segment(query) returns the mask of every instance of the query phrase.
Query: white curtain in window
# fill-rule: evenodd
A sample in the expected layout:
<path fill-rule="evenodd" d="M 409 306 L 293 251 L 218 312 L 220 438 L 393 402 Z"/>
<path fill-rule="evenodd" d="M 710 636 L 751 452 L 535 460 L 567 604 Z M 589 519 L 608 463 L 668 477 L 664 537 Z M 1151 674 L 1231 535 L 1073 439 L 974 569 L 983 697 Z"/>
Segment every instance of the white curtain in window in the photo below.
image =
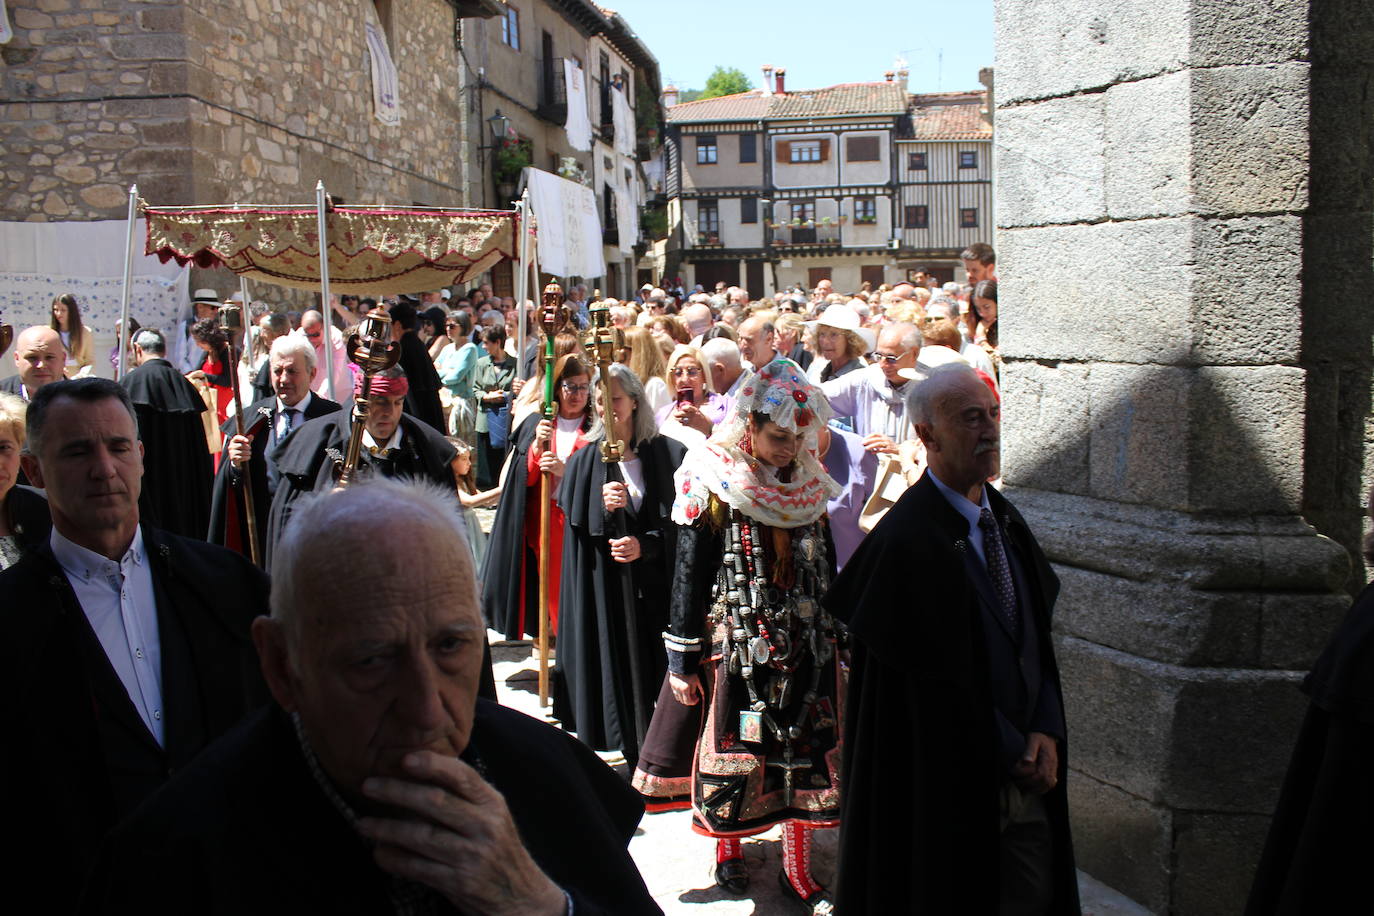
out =
<path fill-rule="evenodd" d="M 369 54 L 374 100 L 374 116 L 381 122 L 390 126 L 399 126 L 401 117 L 397 71 L 390 55 L 385 34 L 379 24 L 369 21 L 364 23 Z"/>
<path fill-rule="evenodd" d="M 569 58 L 564 58 L 564 65 L 567 111 L 565 128 L 569 144 L 573 149 L 584 152 L 589 151 L 592 147 L 592 130 L 589 116 L 585 74 L 575 61 Z"/>
<path fill-rule="evenodd" d="M 634 114 L 623 91 L 612 88 L 610 93 L 612 100 L 612 114 L 615 133 L 614 144 L 615 151 L 621 155 L 634 156 L 636 143 Z"/>

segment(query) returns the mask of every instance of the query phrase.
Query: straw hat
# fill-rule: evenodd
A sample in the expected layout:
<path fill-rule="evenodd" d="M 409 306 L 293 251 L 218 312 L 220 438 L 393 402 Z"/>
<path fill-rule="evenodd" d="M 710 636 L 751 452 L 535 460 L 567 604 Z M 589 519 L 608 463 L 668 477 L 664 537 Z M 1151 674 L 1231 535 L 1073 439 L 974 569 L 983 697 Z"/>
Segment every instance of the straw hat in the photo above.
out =
<path fill-rule="evenodd" d="M 192 303 L 205 303 L 218 305 L 221 300 L 216 290 L 211 288 L 202 288 L 196 290 L 192 298 Z"/>
<path fill-rule="evenodd" d="M 872 352 L 876 345 L 876 336 L 872 330 L 864 327 L 857 312 L 846 304 L 832 304 L 825 309 L 816 320 L 807 323 L 807 327 L 828 327 L 855 334 L 866 344 L 863 353 Z"/>

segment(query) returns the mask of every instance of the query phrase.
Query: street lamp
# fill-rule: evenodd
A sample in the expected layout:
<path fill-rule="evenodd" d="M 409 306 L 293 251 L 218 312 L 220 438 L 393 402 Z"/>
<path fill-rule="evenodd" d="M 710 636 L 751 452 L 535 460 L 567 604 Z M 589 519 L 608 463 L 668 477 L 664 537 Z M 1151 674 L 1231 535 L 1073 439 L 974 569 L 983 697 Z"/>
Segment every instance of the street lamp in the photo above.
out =
<path fill-rule="evenodd" d="M 491 132 L 493 144 L 503 139 L 507 134 L 510 122 L 508 117 L 502 114 L 498 107 L 492 116 L 486 120 Z"/>

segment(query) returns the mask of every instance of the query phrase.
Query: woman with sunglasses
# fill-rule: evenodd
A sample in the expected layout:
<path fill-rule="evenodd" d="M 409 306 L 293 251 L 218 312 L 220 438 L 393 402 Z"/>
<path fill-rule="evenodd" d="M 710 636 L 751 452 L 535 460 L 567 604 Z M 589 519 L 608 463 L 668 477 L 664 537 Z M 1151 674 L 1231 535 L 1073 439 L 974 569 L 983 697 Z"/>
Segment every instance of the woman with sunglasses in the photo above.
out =
<path fill-rule="evenodd" d="M 664 378 L 673 401 L 658 411 L 656 418 L 662 434 L 679 440 L 689 447 L 702 443 L 726 417 L 729 402 L 714 391 L 709 374 L 705 357 L 699 348 L 688 345 L 678 345 L 668 359 Z"/>
<path fill-rule="evenodd" d="M 513 640 L 537 636 L 542 473 L 552 473 L 550 541 L 549 600 L 550 633 L 557 633 L 559 583 L 564 539 L 564 515 L 553 496 L 561 482 L 569 458 L 588 443 L 595 416 L 591 391 L 592 370 L 578 355 L 568 354 L 559 359 L 554 370 L 555 419 L 545 420 L 541 412 L 532 414 L 521 423 L 514 437 L 514 448 L 502 476 L 502 497 L 494 521 L 481 577 L 483 585 L 482 602 L 488 625 Z"/>

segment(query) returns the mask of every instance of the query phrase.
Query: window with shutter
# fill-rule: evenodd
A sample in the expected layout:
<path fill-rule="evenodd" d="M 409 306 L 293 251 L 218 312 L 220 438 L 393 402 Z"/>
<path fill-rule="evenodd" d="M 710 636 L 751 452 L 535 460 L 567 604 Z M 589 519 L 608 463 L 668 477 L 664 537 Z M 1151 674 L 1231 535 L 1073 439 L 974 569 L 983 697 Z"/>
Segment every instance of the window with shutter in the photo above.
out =
<path fill-rule="evenodd" d="M 847 137 L 846 146 L 846 159 L 851 162 L 870 161 L 880 161 L 880 155 L 879 138 L 875 136 Z"/>
<path fill-rule="evenodd" d="M 741 224 L 753 224 L 758 222 L 758 202 L 757 198 L 746 197 L 740 199 L 740 220 Z"/>
<path fill-rule="evenodd" d="M 928 207 L 925 205 L 908 205 L 904 207 L 904 224 L 905 228 L 914 229 L 923 229 L 928 228 Z"/>
<path fill-rule="evenodd" d="M 775 156 L 775 160 L 779 163 L 786 163 L 791 161 L 791 142 L 784 140 L 774 140 Z"/>
<path fill-rule="evenodd" d="M 699 135 L 696 139 L 697 164 L 715 164 L 718 160 L 718 150 L 716 137 L 712 135 Z"/>

